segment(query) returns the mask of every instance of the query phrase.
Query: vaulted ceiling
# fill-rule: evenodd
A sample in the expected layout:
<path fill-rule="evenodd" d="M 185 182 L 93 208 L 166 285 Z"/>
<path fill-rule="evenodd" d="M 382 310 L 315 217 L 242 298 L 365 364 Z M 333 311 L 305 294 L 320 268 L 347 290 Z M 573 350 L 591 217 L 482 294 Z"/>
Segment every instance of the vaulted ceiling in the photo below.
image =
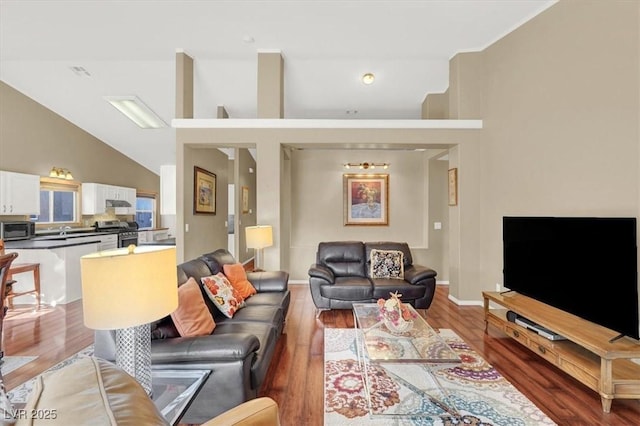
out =
<path fill-rule="evenodd" d="M 151 0 L 113 1 L 42 1 L 0 0 L 0 79 L 158 174 L 162 164 L 175 164 L 175 131 L 171 128 L 141 130 L 104 100 L 105 96 L 136 95 L 169 124 L 174 116 L 175 96 L 175 53 L 180 48 L 194 58 L 195 118 L 215 118 L 218 105 L 224 105 L 231 118 L 256 118 L 257 51 L 280 50 L 285 62 L 285 118 L 378 119 L 420 119 L 421 104 L 428 93 L 441 93 L 448 88 L 448 62 L 456 53 L 481 50 L 554 4 L 556 0 L 444 0 L 336 1 L 314 0 L 277 1 Z M 375 73 L 375 83 L 367 86 L 360 81 L 363 73 Z"/>

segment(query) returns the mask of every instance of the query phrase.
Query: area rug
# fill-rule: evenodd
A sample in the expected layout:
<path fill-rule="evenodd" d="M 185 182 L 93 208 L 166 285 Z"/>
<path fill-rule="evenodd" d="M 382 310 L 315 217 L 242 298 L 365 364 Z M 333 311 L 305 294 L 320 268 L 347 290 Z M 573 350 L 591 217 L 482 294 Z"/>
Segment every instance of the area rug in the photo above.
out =
<path fill-rule="evenodd" d="M 37 356 L 4 356 L 2 359 L 2 363 L 0 366 L 3 375 L 5 376 L 10 373 L 25 365 L 34 360 L 37 359 Z"/>
<path fill-rule="evenodd" d="M 442 387 L 446 389 L 460 416 L 442 414 L 433 417 L 391 418 L 370 417 L 360 368 L 357 358 L 354 329 L 327 329 L 324 335 L 324 426 L 395 425 L 426 425 L 525 426 L 556 425 L 555 423 L 521 393 L 452 331 L 447 329 L 440 330 L 440 334 L 462 359 L 462 363 L 448 368 L 439 369 L 435 374 Z M 398 380 L 381 369 L 376 369 L 371 381 L 376 383 L 376 389 L 370 393 L 376 409 L 382 412 L 399 403 L 399 395 L 406 391 L 407 383 Z"/>
<path fill-rule="evenodd" d="M 26 403 L 29 394 L 33 388 L 35 380 L 35 377 L 6 392 L 10 401 L 14 404 L 22 404 Z M 73 363 L 83 357 L 87 357 L 92 356 L 94 351 L 93 345 L 91 345 L 46 370 L 43 374 L 60 369 L 65 366 Z"/>

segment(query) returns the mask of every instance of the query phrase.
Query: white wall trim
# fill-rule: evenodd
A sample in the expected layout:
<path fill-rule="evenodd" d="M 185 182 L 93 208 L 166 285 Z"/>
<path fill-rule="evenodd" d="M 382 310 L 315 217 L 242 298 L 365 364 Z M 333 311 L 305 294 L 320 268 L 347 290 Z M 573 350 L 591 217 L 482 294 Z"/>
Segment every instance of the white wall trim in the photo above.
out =
<path fill-rule="evenodd" d="M 211 119 L 206 119 L 174 119 L 170 122 L 173 128 L 189 129 L 204 128 L 233 129 L 237 128 L 248 129 L 335 129 L 483 129 L 483 120 L 425 119 L 385 120 L 341 119 Z"/>
<path fill-rule="evenodd" d="M 452 296 L 453 295 L 448 295 L 448 299 L 452 301 L 454 303 L 459 306 L 484 306 L 482 301 L 476 300 L 460 300 Z"/>
<path fill-rule="evenodd" d="M 308 280 L 303 280 L 297 279 L 299 280 L 294 279 L 290 279 L 288 282 L 288 284 L 295 285 L 304 285 L 308 286 L 309 284 Z"/>
<path fill-rule="evenodd" d="M 436 283 L 438 285 L 449 285 L 449 281 L 447 280 L 441 280 L 443 281 L 437 280 Z"/>

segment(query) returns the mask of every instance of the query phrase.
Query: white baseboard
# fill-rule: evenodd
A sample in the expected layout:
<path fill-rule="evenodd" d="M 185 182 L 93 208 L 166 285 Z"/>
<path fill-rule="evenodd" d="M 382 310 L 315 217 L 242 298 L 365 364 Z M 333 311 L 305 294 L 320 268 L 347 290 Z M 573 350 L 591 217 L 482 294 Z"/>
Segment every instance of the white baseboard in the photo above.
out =
<path fill-rule="evenodd" d="M 459 306 L 484 306 L 483 301 L 477 300 L 460 300 L 456 298 L 451 295 L 448 295 L 448 299 L 450 300 L 454 303 Z"/>
<path fill-rule="evenodd" d="M 447 280 L 443 280 L 441 281 L 437 280 L 436 283 L 436 285 L 449 285 L 449 281 Z"/>

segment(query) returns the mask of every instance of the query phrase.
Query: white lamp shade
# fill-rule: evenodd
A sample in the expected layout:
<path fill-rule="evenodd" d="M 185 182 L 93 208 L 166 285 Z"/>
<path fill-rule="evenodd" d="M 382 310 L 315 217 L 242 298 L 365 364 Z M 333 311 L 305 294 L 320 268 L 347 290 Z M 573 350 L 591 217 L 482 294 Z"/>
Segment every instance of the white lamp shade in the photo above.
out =
<path fill-rule="evenodd" d="M 178 302 L 175 247 L 165 247 L 149 246 L 147 247 L 137 247 L 130 255 L 127 248 L 104 251 L 87 255 L 81 257 L 82 294 L 84 321 L 85 325 L 92 329 L 119 329 L 142 325 L 161 318 L 173 312 L 178 307 Z"/>
<path fill-rule="evenodd" d="M 263 249 L 261 248 L 269 247 L 273 245 L 273 240 L 272 227 L 269 225 L 258 225 L 256 226 L 250 226 L 245 228 L 246 242 L 247 247 L 250 248 Z"/>

